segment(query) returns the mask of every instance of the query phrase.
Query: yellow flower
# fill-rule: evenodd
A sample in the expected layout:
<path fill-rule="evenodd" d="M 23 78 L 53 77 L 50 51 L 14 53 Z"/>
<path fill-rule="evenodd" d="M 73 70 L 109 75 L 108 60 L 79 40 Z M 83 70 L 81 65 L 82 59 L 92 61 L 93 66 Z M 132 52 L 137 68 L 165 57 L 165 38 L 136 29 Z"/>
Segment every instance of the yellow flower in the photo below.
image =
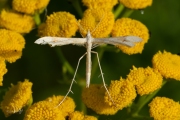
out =
<path fill-rule="evenodd" d="M 120 2 L 121 3 L 128 8 L 133 9 L 143 9 L 147 7 L 147 6 L 151 6 L 152 4 L 152 0 L 119 0 Z"/>
<path fill-rule="evenodd" d="M 18 33 L 11 31 L 3 29 L 0 29 L 0 56 L 2 57 L 6 60 L 11 63 L 14 62 L 21 57 L 22 53 L 22 49 L 23 49 L 25 45 L 25 41 L 22 35 Z"/>
<path fill-rule="evenodd" d="M 64 97 L 65 96 L 52 96 L 54 97 L 50 97 L 45 100 L 46 101 L 48 101 L 52 103 L 53 105 L 52 104 L 53 107 L 59 109 L 57 110 L 61 111 L 62 114 L 65 118 L 67 116 L 74 111 L 75 107 L 75 104 L 72 98 L 68 97 L 67 97 L 63 103 L 57 107 L 57 105 L 61 102 Z"/>
<path fill-rule="evenodd" d="M 7 73 L 6 64 L 5 63 L 5 59 L 1 57 L 0 58 L 0 86 L 1 86 L 4 84 L 2 83 L 3 79 L 3 75 Z"/>
<path fill-rule="evenodd" d="M 30 107 L 27 110 L 25 114 L 24 120 L 65 120 L 65 118 L 62 114 L 60 110 L 59 112 L 59 109 L 55 108 L 53 104 L 51 102 L 47 101 L 41 101 L 39 102 L 38 102 L 34 104 Z"/>
<path fill-rule="evenodd" d="M 111 96 L 115 104 L 115 108 L 118 108 L 120 110 L 124 108 L 125 107 L 126 107 L 131 104 L 134 99 L 135 99 L 136 95 L 136 91 L 134 85 L 130 82 L 121 78 L 119 79 L 121 80 L 117 80 L 111 81 L 111 83 L 108 89 Z M 111 106 L 113 105 L 111 100 L 109 98 L 107 92 L 105 94 L 105 102 L 109 104 Z"/>
<path fill-rule="evenodd" d="M 115 4 L 116 5 L 118 2 L 118 0 L 82 0 L 83 5 L 84 5 L 91 9 L 97 9 L 95 8 L 106 9 L 107 11 L 107 9 L 111 10 Z"/>
<path fill-rule="evenodd" d="M 42 36 L 49 36 L 66 37 L 70 37 L 74 35 L 75 35 L 76 32 L 78 28 L 77 20 L 76 20 L 75 16 L 67 12 L 56 12 L 54 13 L 47 17 L 47 18 L 46 22 L 41 25 L 40 26 L 38 32 L 39 35 Z"/>
<path fill-rule="evenodd" d="M 133 66 L 133 71 L 132 69 L 127 77 L 127 80 L 134 84 L 136 87 L 138 94 L 142 95 L 149 94 L 158 89 L 161 87 L 163 79 L 160 73 L 155 70 L 153 70 L 153 69 L 149 67 L 145 68 L 137 68 Z"/>
<path fill-rule="evenodd" d="M 176 80 L 180 80 L 180 56 L 175 54 L 172 54 L 169 52 L 164 51 L 163 53 L 159 51 L 159 52 L 154 55 L 152 60 L 153 66 L 153 68 L 159 71 L 163 77 L 167 78 L 171 78 Z"/>
<path fill-rule="evenodd" d="M 84 13 L 83 18 L 79 21 L 80 25 L 80 26 L 79 30 L 82 35 L 85 36 L 86 36 L 88 30 L 90 30 L 91 34 L 94 38 L 98 38 L 107 37 L 110 33 L 112 29 L 114 22 L 114 16 L 112 12 L 110 11 L 105 10 L 101 9 L 87 9 Z"/>
<path fill-rule="evenodd" d="M 18 32 L 19 33 L 28 33 L 34 28 L 35 24 L 33 17 L 28 15 L 24 15 L 19 13 L 10 11 L 2 10 L 0 16 L 0 26 L 7 29 Z"/>
<path fill-rule="evenodd" d="M 28 14 L 35 14 L 33 13 L 38 12 L 47 6 L 50 0 L 13 0 L 12 3 L 12 5 L 13 9 L 19 12 L 25 13 Z"/>
<path fill-rule="evenodd" d="M 180 107 L 179 103 L 174 101 L 171 99 L 164 97 L 156 97 L 156 99 L 155 97 L 149 105 L 150 109 L 149 112 L 150 110 L 150 116 L 154 118 L 156 120 L 179 120 L 180 118 Z"/>
<path fill-rule="evenodd" d="M 7 118 L 10 115 L 19 111 L 28 104 L 29 100 L 31 99 L 32 93 L 31 89 L 32 85 L 31 81 L 30 83 L 26 78 L 24 82 L 18 82 L 18 84 L 16 85 L 11 84 L 11 88 L 6 93 L 4 97 L 3 96 L 3 101 L 1 103 L 1 108 Z"/>
<path fill-rule="evenodd" d="M 93 110 L 97 113 L 100 114 L 111 115 L 115 114 L 118 110 L 117 108 L 114 108 L 105 103 L 104 100 L 105 91 L 106 91 L 104 87 L 103 86 L 103 85 L 92 84 L 88 87 L 90 88 L 85 88 L 82 93 L 82 100 L 87 107 L 92 109 Z"/>
<path fill-rule="evenodd" d="M 141 38 L 142 38 L 143 41 L 136 43 L 134 47 L 129 47 L 122 45 L 118 45 L 117 47 L 123 51 L 121 52 L 123 52 L 127 54 L 132 54 L 141 53 L 144 47 L 144 44 L 148 41 L 149 37 L 149 35 L 147 27 L 139 21 L 128 18 L 123 18 L 116 20 L 116 21 L 112 30 L 112 35 L 113 37 L 122 36 L 129 36 L 129 35 L 133 36 L 137 36 Z"/>
<path fill-rule="evenodd" d="M 82 112 L 76 111 L 72 113 L 69 115 L 69 120 L 97 120 L 97 118 L 93 116 L 84 115 Z"/>

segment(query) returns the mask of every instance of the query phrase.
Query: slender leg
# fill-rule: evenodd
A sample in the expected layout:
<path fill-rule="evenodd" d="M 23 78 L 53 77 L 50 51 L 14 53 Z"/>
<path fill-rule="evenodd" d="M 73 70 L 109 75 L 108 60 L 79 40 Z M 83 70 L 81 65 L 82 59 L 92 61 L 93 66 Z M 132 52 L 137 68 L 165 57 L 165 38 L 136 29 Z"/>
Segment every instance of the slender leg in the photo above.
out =
<path fill-rule="evenodd" d="M 72 86 L 75 81 L 75 77 L 79 66 L 81 60 L 87 53 L 87 52 L 79 58 L 77 66 L 72 80 L 68 91 L 64 97 L 61 101 L 56 107 L 60 106 L 64 101 L 70 92 L 74 93 L 71 91 Z"/>
<path fill-rule="evenodd" d="M 97 58 L 100 70 L 103 82 L 103 86 L 105 87 L 106 92 L 107 92 L 110 99 L 114 106 L 115 104 L 106 86 L 103 74 L 100 63 L 98 53 L 94 51 L 91 51 L 91 52 L 96 54 L 97 56 Z"/>

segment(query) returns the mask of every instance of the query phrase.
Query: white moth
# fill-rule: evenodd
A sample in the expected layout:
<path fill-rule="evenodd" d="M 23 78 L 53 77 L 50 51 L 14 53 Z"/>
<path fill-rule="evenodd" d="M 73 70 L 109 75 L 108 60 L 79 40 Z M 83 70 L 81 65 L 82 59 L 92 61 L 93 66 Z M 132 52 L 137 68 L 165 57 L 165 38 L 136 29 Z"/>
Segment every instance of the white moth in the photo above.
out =
<path fill-rule="evenodd" d="M 57 46 L 61 46 L 70 44 L 77 45 L 81 45 L 86 47 L 86 53 L 79 59 L 75 72 L 74 76 L 72 81 L 68 92 L 65 96 L 63 100 L 59 103 L 57 107 L 63 102 L 69 93 L 69 92 L 73 92 L 71 90 L 72 85 L 75 80 L 75 78 L 79 64 L 81 59 L 86 55 L 86 87 L 88 88 L 90 84 L 91 70 L 91 53 L 95 53 L 97 55 L 98 61 L 99 66 L 102 77 L 103 83 L 106 90 L 109 96 L 113 103 L 113 100 L 112 100 L 105 83 L 102 70 L 100 64 L 98 56 L 98 53 L 94 51 L 91 51 L 91 49 L 98 45 L 105 44 L 109 44 L 117 46 L 118 45 L 123 45 L 127 46 L 132 47 L 135 45 L 135 42 L 139 42 L 143 40 L 140 37 L 134 36 L 115 37 L 105 38 L 93 38 L 91 35 L 90 31 L 88 31 L 87 34 L 86 38 L 72 38 L 54 37 L 44 37 L 40 38 L 34 42 L 37 44 L 42 44 L 40 45 L 48 44 L 52 46 L 52 47 Z"/>

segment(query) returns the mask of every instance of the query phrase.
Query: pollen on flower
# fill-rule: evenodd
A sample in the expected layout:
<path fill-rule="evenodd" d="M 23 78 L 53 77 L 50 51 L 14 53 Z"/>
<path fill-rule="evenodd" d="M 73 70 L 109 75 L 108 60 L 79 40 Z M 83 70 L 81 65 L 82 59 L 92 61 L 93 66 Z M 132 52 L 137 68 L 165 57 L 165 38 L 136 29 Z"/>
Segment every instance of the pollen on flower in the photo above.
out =
<path fill-rule="evenodd" d="M 117 108 L 114 108 L 105 103 L 104 100 L 105 91 L 106 91 L 104 87 L 102 86 L 104 85 L 92 84 L 88 87 L 90 88 L 87 88 L 83 89 L 82 96 L 82 100 L 86 106 L 94 111 L 99 114 L 111 115 L 115 114 L 118 110 Z"/>
<path fill-rule="evenodd" d="M 6 60 L 11 63 L 14 62 L 21 57 L 22 53 L 22 49 L 23 49 L 25 45 L 25 41 L 22 35 L 18 33 L 11 31 L 3 29 L 0 29 L 0 56 L 2 57 Z"/>
<path fill-rule="evenodd" d="M 136 45 L 132 47 L 128 47 L 123 45 L 118 45 L 117 47 L 125 53 L 130 55 L 131 54 L 142 53 L 143 47 L 144 49 L 144 44 L 147 43 L 147 42 L 149 38 L 149 33 L 147 27 L 139 21 L 128 18 L 121 18 L 117 20 L 116 21 L 112 30 L 112 35 L 113 37 L 124 36 L 137 36 L 143 39 L 142 40 L 142 41 L 134 44 Z"/>
<path fill-rule="evenodd" d="M 97 118 L 93 116 L 84 115 L 83 113 L 78 111 L 75 111 L 69 115 L 69 120 L 97 120 Z"/>
<path fill-rule="evenodd" d="M 44 36 L 50 36 L 65 37 L 69 37 L 74 36 L 78 28 L 77 20 L 76 20 L 75 16 L 67 12 L 56 12 L 54 13 L 47 17 L 47 18 L 46 22 L 41 25 L 40 26 L 38 30 L 38 32 L 39 36 L 43 37 Z"/>
<path fill-rule="evenodd" d="M 134 85 L 130 82 L 121 78 L 119 79 L 121 80 L 117 80 L 111 81 L 111 83 L 108 89 L 113 101 L 114 101 L 115 105 L 116 106 L 112 106 L 120 110 L 129 105 L 130 105 L 135 98 L 136 96 L 136 91 Z M 113 104 L 109 97 L 107 91 L 104 98 L 106 103 L 108 103 L 111 107 Z"/>
<path fill-rule="evenodd" d="M 33 83 L 29 82 L 26 78 L 24 82 L 18 82 L 18 84 L 16 85 L 11 84 L 11 88 L 8 89 L 10 90 L 8 90 L 3 98 L 3 101 L 1 103 L 1 108 L 6 117 L 10 116 L 10 115 L 15 113 L 19 111 L 28 104 L 28 103 L 31 98 L 32 94 L 31 87 L 32 89 L 32 84 Z"/>
<path fill-rule="evenodd" d="M 107 11 L 107 9 L 111 10 L 115 4 L 116 5 L 118 2 L 118 0 L 97 0 L 99 1 L 95 0 L 82 0 L 83 5 L 84 5 L 91 9 L 101 8 L 102 9 L 106 9 Z"/>
<path fill-rule="evenodd" d="M 36 12 L 40 11 L 47 6 L 50 0 L 13 0 L 12 3 L 12 5 L 13 9 L 19 12 L 25 13 L 28 14 L 34 14 Z"/>
<path fill-rule="evenodd" d="M 180 56 L 175 54 L 173 54 L 169 52 L 164 51 L 163 53 L 159 51 L 159 52 L 154 55 L 152 59 L 153 68 L 160 72 L 162 76 L 166 78 L 170 78 L 180 81 Z"/>
<path fill-rule="evenodd" d="M 150 109 L 149 112 L 150 110 L 150 116 L 154 118 L 156 120 L 179 120 L 180 118 L 180 105 L 179 103 L 174 101 L 171 99 L 164 97 L 157 97 L 153 99 L 149 105 Z"/>
<path fill-rule="evenodd" d="M 127 80 L 134 84 L 137 90 L 137 93 L 141 95 L 149 94 L 158 89 L 161 87 L 163 79 L 160 73 L 157 71 L 149 67 L 145 68 L 137 68 L 133 66 L 133 68 L 130 72 L 129 75 L 128 75 L 126 80 Z"/>
<path fill-rule="evenodd" d="M 2 10 L 0 16 L 0 26 L 7 29 L 18 32 L 19 33 L 28 33 L 32 30 L 35 25 L 35 23 L 33 17 L 29 15 L 24 15 L 16 12 L 10 11 Z"/>
<path fill-rule="evenodd" d="M 60 109 L 58 110 L 61 111 L 62 114 L 65 118 L 67 116 L 74 111 L 75 107 L 75 104 L 72 98 L 68 97 L 66 97 L 66 98 L 63 102 L 62 104 L 57 107 L 57 105 L 61 102 L 64 97 L 65 96 L 53 96 L 48 98 L 44 101 L 48 101 L 52 103 L 54 108 Z"/>
<path fill-rule="evenodd" d="M 147 7 L 152 5 L 152 0 L 119 0 L 120 2 L 121 3 L 128 8 L 133 9 L 143 9 Z"/>
<path fill-rule="evenodd" d="M 3 79 L 3 75 L 7 73 L 6 64 L 5 63 L 5 59 L 1 57 L 0 58 L 0 86 L 1 86 L 4 84 L 2 83 Z"/>
<path fill-rule="evenodd" d="M 79 29 L 80 33 L 84 36 L 86 36 L 88 29 L 91 33 L 91 34 L 94 38 L 98 38 L 107 37 L 110 33 L 112 29 L 114 22 L 114 16 L 112 12 L 110 11 L 105 10 L 101 9 L 88 9 L 84 12 L 83 17 L 81 20 L 79 20 L 80 25 Z"/>
<path fill-rule="evenodd" d="M 56 109 L 52 103 L 48 101 L 41 101 L 36 103 L 34 103 L 31 107 L 30 106 L 27 110 L 25 114 L 24 120 L 65 120 L 65 117 L 64 117 L 59 109 Z"/>

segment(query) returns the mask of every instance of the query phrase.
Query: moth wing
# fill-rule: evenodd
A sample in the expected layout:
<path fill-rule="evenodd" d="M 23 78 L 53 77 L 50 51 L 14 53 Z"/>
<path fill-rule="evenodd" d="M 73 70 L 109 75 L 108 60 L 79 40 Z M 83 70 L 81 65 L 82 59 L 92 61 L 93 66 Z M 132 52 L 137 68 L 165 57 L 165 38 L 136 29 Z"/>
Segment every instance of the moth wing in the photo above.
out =
<path fill-rule="evenodd" d="M 133 47 L 135 42 L 139 42 L 143 40 L 139 37 L 135 36 L 124 36 L 122 37 L 117 37 L 103 38 L 94 38 L 93 43 L 94 44 L 107 44 L 116 45 L 114 46 L 119 45 L 121 45 L 119 44 L 131 47 Z"/>
<path fill-rule="evenodd" d="M 70 44 L 77 45 L 84 45 L 86 42 L 86 38 L 70 38 L 56 37 L 43 37 L 38 39 L 34 42 L 37 44 L 42 44 L 40 45 L 48 44 L 52 46 L 52 47 L 57 46 L 61 46 Z"/>

